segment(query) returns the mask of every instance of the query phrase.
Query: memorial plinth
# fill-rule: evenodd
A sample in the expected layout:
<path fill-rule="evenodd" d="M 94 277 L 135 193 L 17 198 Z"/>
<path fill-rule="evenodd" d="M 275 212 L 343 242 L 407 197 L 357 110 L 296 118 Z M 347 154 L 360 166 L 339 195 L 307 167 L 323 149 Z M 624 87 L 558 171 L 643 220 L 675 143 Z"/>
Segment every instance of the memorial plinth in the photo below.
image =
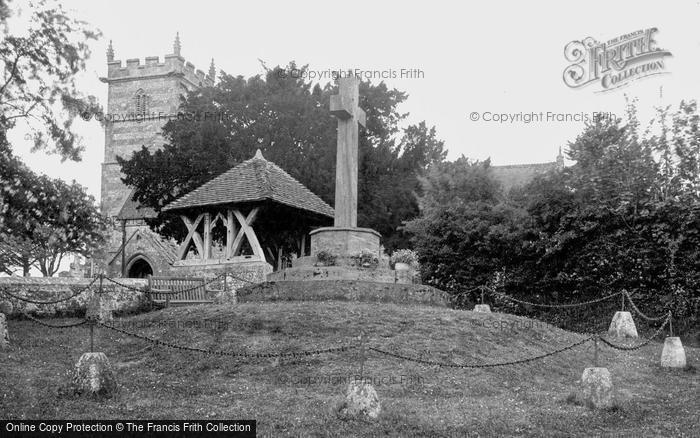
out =
<path fill-rule="evenodd" d="M 342 257 L 354 255 L 362 252 L 363 250 L 372 252 L 380 256 L 380 239 L 381 235 L 376 231 L 368 228 L 350 227 L 324 227 L 313 230 L 309 233 L 311 237 L 311 255 L 314 256 L 321 251 L 327 251 Z"/>

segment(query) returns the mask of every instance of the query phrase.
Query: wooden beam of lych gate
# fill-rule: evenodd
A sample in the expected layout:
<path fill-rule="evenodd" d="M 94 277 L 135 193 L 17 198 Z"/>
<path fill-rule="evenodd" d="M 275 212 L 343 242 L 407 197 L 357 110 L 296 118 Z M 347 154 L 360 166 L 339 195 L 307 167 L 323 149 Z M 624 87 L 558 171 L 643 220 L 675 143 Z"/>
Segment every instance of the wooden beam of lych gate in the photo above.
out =
<path fill-rule="evenodd" d="M 237 253 L 242 243 L 243 236 L 247 237 L 249 243 L 254 254 L 261 259 L 264 259 L 264 253 L 262 248 L 252 227 L 251 226 L 255 220 L 259 211 L 259 207 L 255 207 L 249 212 L 247 217 L 244 217 L 242 213 L 238 210 L 232 210 L 241 227 L 237 234 L 237 235 L 232 246 L 232 255 Z"/>
<path fill-rule="evenodd" d="M 226 225 L 227 229 L 226 245 L 226 249 L 225 258 L 228 259 L 233 256 L 232 249 L 235 237 L 237 232 L 236 227 L 236 223 L 234 220 L 234 215 L 232 210 L 228 208 L 227 213 L 227 221 Z"/>
<path fill-rule="evenodd" d="M 201 257 L 203 261 L 204 260 L 209 260 L 211 253 L 211 242 L 212 244 L 211 231 L 212 227 L 211 214 L 207 212 L 204 215 L 204 251 Z"/>
<path fill-rule="evenodd" d="M 191 239 L 193 239 L 196 247 L 200 255 L 203 253 L 203 247 L 201 238 L 196 230 L 199 224 L 204 216 L 204 214 L 200 214 L 194 222 L 190 221 L 188 217 L 184 215 L 180 216 L 188 230 L 188 234 L 180 246 L 178 253 L 178 260 L 181 260 L 185 258 L 187 248 Z"/>

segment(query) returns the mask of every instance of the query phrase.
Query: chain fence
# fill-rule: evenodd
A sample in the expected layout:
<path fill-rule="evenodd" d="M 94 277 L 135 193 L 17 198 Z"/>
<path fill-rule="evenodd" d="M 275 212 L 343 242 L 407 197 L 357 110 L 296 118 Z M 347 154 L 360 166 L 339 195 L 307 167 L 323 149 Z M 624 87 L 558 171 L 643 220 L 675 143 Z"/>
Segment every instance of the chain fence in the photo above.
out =
<path fill-rule="evenodd" d="M 586 334 L 583 339 L 549 352 L 530 357 L 501 362 L 476 364 L 464 364 L 419 358 L 387 350 L 378 346 L 368 345 L 367 349 L 384 356 L 425 365 L 449 368 L 472 369 L 502 367 L 528 363 L 554 356 L 568 351 L 592 341 L 596 341 L 596 352 L 598 340 L 611 348 L 622 351 L 636 351 L 648 345 L 663 332 L 667 325 L 672 324 L 672 312 L 657 318 L 650 317 L 642 313 L 635 304 L 628 292 L 624 290 L 601 298 L 579 303 L 553 305 L 534 303 L 510 297 L 486 286 L 481 286 L 462 293 L 470 293 L 475 290 L 488 291 L 500 297 L 520 304 L 550 308 L 563 308 L 584 306 L 607 300 L 622 294 L 630 303 L 635 312 L 650 322 L 656 322 L 666 318 L 653 335 L 640 344 L 632 346 L 618 345 L 605 338 L 603 334 Z M 84 319 L 74 323 L 59 325 L 47 323 L 24 313 L 25 317 L 36 324 L 55 329 L 66 329 L 90 324 L 91 331 L 97 326 L 162 347 L 208 355 L 243 358 L 295 358 L 345 352 L 362 347 L 361 345 L 351 344 L 330 348 L 279 352 L 259 353 L 244 351 L 222 351 L 175 344 L 113 326 L 99 321 Z M 93 279 L 89 285 L 67 298 L 43 302 L 25 299 L 22 300 L 38 304 L 53 304 L 70 299 L 91 288 L 97 279 L 104 279 L 116 285 L 142 293 L 149 292 L 173 294 L 181 293 L 208 285 L 226 276 L 251 284 L 255 282 L 241 278 L 231 274 L 220 274 L 205 283 L 189 289 L 177 291 L 154 291 L 135 288 L 108 277 L 101 275 Z M 2 291 L 11 296 L 7 291 Z M 100 292 L 102 284 L 100 280 Z"/>
<path fill-rule="evenodd" d="M 459 364 L 422 359 L 408 356 L 388 351 L 375 347 L 370 346 L 368 349 L 384 355 L 404 360 L 423 364 L 449 368 L 487 368 L 514 365 L 526 363 L 542 359 L 567 351 L 591 341 L 594 337 L 586 337 L 586 338 L 556 350 L 532 357 L 497 363 L 479 364 Z"/>
<path fill-rule="evenodd" d="M 87 319 L 84 319 L 75 323 L 68 324 L 62 325 L 58 325 L 47 323 L 33 317 L 27 313 L 23 313 L 23 317 L 24 316 L 33 322 L 39 325 L 51 328 L 64 329 L 76 327 L 84 325 L 89 322 Z"/>
<path fill-rule="evenodd" d="M 583 302 L 576 303 L 556 304 L 544 304 L 531 302 L 518 299 L 484 286 L 484 288 L 496 296 L 509 301 L 524 305 L 527 305 L 535 307 L 550 308 L 569 308 L 585 306 L 608 300 L 615 297 L 619 296 L 624 292 L 618 292 L 599 298 Z"/>
<path fill-rule="evenodd" d="M 666 319 L 663 324 L 659 327 L 653 335 L 640 344 L 635 346 L 625 346 L 617 345 L 606 339 L 601 335 L 599 335 L 599 339 L 605 344 L 614 349 L 624 351 L 634 351 L 642 348 L 646 346 L 663 331 L 666 326 L 671 321 L 671 317 L 670 312 L 666 317 Z"/>
<path fill-rule="evenodd" d="M 625 296 L 629 302 L 634 311 L 641 317 L 646 320 L 651 322 L 664 320 L 662 319 L 667 318 L 668 314 L 665 314 L 658 317 L 650 317 L 641 312 L 637 306 L 632 299 L 630 294 L 625 290 L 621 291 Z"/>
<path fill-rule="evenodd" d="M 214 350 L 179 345 L 152 338 L 102 323 L 97 322 L 98 325 L 122 334 L 152 343 L 157 345 L 175 349 L 200 353 L 210 355 L 250 358 L 260 358 L 301 357 L 332 353 L 337 353 L 347 351 L 357 347 L 349 345 L 324 349 L 319 349 L 290 352 L 260 353 L 237 352 Z"/>

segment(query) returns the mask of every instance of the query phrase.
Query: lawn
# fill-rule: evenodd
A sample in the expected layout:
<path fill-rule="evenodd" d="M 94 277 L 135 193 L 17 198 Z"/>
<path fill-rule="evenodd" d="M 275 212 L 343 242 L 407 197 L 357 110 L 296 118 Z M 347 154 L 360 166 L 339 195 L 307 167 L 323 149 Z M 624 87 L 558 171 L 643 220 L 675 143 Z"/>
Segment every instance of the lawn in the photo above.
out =
<path fill-rule="evenodd" d="M 257 419 L 259 436 L 588 436 L 612 433 L 622 436 L 697 436 L 700 429 L 700 375 L 697 371 L 700 349 L 685 346 L 690 366 L 682 370 L 663 369 L 658 365 L 662 346 L 659 341 L 634 352 L 620 352 L 601 346 L 599 361 L 611 371 L 616 390 L 616 403 L 613 409 L 594 411 L 577 403 L 577 380 L 594 359 L 592 342 L 535 362 L 504 367 L 477 369 L 455 369 L 424 365 L 369 352 L 365 364 L 365 377 L 373 379 L 383 410 L 376 423 L 338 418 L 336 409 L 348 380 L 359 373 L 360 364 L 358 350 L 291 359 L 244 359 L 203 355 L 162 347 L 106 329 L 95 329 L 95 350 L 105 352 L 115 368 L 120 387 L 119 395 L 107 400 L 88 400 L 67 392 L 68 373 L 81 354 L 90 348 L 89 330 L 85 326 L 64 330 L 50 329 L 26 320 L 9 320 L 12 349 L 0 353 L 0 417 L 16 419 L 72 418 L 77 419 Z M 288 352 L 329 348 L 356 342 L 364 327 L 368 344 L 409 356 L 454 363 L 492 363 L 535 356 L 582 340 L 584 335 L 568 332 L 534 320 L 507 314 L 484 314 L 417 305 L 352 303 L 331 301 L 247 303 L 234 306 L 212 305 L 172 308 L 114 320 L 114 326 L 177 344 L 216 350 L 259 352 Z M 77 321 L 69 318 L 44 320 L 56 324 Z"/>

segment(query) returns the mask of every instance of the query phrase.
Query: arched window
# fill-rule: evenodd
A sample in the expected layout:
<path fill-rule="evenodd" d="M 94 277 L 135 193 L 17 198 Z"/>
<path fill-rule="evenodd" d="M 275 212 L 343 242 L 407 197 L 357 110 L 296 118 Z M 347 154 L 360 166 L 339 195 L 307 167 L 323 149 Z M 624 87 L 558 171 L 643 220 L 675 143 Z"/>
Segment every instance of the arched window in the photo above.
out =
<path fill-rule="evenodd" d="M 138 89 L 136 93 L 134 98 L 135 108 L 135 114 L 138 116 L 145 116 L 147 112 L 147 96 L 143 89 Z"/>

